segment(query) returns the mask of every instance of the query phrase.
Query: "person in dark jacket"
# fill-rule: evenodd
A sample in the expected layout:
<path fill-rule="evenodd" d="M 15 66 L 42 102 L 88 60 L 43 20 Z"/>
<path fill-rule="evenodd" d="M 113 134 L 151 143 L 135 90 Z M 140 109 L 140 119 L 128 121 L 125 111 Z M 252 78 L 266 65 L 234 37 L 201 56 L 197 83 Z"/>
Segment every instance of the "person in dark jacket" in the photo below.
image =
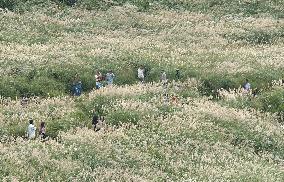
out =
<path fill-rule="evenodd" d="M 97 125 L 99 122 L 99 116 L 97 115 L 95 110 L 93 110 L 93 114 L 92 123 L 94 130 L 94 131 L 98 131 L 99 129 L 98 130 Z"/>
<path fill-rule="evenodd" d="M 94 131 L 98 131 L 105 126 L 105 118 L 102 116 L 98 116 L 95 111 L 96 110 L 93 110 L 93 114 L 92 123 L 94 130 Z"/>

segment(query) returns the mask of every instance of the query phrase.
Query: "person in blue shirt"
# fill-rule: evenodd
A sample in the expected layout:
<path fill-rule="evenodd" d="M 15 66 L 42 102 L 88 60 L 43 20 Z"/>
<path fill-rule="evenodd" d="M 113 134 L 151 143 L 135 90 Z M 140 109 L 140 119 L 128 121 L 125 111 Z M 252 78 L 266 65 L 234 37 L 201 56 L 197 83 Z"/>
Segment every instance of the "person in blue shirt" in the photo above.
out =
<path fill-rule="evenodd" d="M 247 78 L 246 80 L 243 87 L 245 91 L 249 92 L 251 89 L 251 85 L 248 80 Z"/>
<path fill-rule="evenodd" d="M 106 75 L 106 80 L 108 85 L 112 85 L 113 83 L 113 79 L 114 81 L 115 76 L 112 70 L 110 70 Z"/>
<path fill-rule="evenodd" d="M 75 96 L 80 96 L 82 92 L 82 83 L 79 78 L 78 74 L 76 74 L 74 80 L 73 79 L 72 90 L 72 95 Z"/>
<path fill-rule="evenodd" d="M 75 90 L 75 94 L 73 95 L 77 96 L 80 96 L 82 92 L 82 83 L 80 80 L 76 85 Z"/>

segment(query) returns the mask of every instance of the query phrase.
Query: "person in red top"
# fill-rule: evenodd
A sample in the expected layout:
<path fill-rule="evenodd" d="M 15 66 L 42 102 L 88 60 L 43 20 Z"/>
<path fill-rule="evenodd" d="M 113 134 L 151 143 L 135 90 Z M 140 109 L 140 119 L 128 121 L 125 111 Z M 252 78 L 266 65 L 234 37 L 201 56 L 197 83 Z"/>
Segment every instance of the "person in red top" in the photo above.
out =
<path fill-rule="evenodd" d="M 46 131 L 45 122 L 41 122 L 39 131 L 39 135 L 41 138 L 42 139 L 46 139 Z"/>
<path fill-rule="evenodd" d="M 100 71 L 97 71 L 96 76 L 95 74 L 96 84 L 96 89 L 100 89 L 102 87 L 102 83 L 101 82 L 103 79 L 103 77 Z"/>

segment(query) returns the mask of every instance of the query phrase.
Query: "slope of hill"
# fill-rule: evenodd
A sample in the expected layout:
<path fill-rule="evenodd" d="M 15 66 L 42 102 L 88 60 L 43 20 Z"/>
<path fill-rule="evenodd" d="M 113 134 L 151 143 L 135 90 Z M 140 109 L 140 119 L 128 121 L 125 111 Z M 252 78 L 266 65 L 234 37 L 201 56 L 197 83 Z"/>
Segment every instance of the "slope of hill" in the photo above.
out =
<path fill-rule="evenodd" d="M 67 0 L 58 1 L 24 0 L 1 0 L 0 5 L 0 81 L 0 162 L 0 181 L 7 181 L 94 181 L 261 181 L 284 181 L 283 107 L 283 84 L 275 81 L 283 78 L 284 37 L 283 2 L 275 0 L 267 1 L 262 0 L 228 1 L 205 0 L 201 1 L 189 0 L 164 1 L 146 0 L 116 0 L 110 1 L 82 0 L 71 6 L 72 2 Z M 23 139 L 29 118 L 34 118 L 37 127 L 41 121 L 45 121 L 50 140 L 44 143 L 38 140 L 28 141 Z M 115 70 L 117 86 L 94 90 L 95 82 L 94 75 L 97 69 L 105 73 L 109 69 Z M 107 126 L 98 132 L 93 132 L 91 124 L 92 111 L 95 107 L 100 115 L 106 116 Z M 77 73 L 83 82 L 84 94 L 78 98 L 69 96 L 70 84 Z M 258 88 L 258 97 L 252 97 L 239 93 L 238 87 L 243 84 L 245 78 L 249 79 L 253 89 Z M 169 101 L 165 101 L 163 88 L 158 82 L 161 70 L 166 70 L 170 83 L 168 87 Z M 144 65 L 147 70 L 146 82 L 154 82 L 145 85 L 137 84 L 136 71 L 139 65 Z M 20 105 L 20 96 L 30 97 L 27 106 Z M 181 69 L 181 79 L 176 82 L 175 69 Z"/>
<path fill-rule="evenodd" d="M 240 14 L 229 14 L 225 16 L 215 15 L 213 10 L 207 13 L 195 11 L 179 11 L 159 9 L 151 9 L 146 12 L 140 12 L 138 7 L 127 4 L 122 7 L 112 6 L 106 11 L 89 11 L 79 8 L 70 8 L 52 3 L 33 7 L 31 11 L 25 11 L 20 14 L 11 12 L 1 11 L 1 29 L 0 33 L 1 47 L 1 62 L 0 73 L 3 77 L 1 81 L 0 95 L 10 97 L 25 95 L 57 96 L 68 92 L 70 83 L 75 74 L 79 72 L 84 84 L 84 89 L 87 91 L 94 87 L 94 74 L 97 69 L 104 71 L 114 69 L 118 76 L 116 84 L 131 84 L 135 82 L 135 71 L 139 64 L 144 64 L 149 70 L 148 81 L 156 81 L 161 69 L 166 69 L 170 78 L 174 78 L 175 69 L 179 68 L 185 77 L 196 77 L 200 79 L 212 81 L 217 88 L 236 88 L 243 83 L 245 77 L 249 78 L 255 87 L 263 88 L 272 81 L 283 77 L 282 69 L 283 65 L 283 19 L 275 17 L 275 13 L 262 13 L 252 16 L 247 16 Z M 275 9 L 283 7 L 279 4 Z"/>
<path fill-rule="evenodd" d="M 0 179 L 10 180 L 17 179 L 23 181 L 39 180 L 72 181 L 91 181 L 95 180 L 108 181 L 112 180 L 121 181 L 221 181 L 227 180 L 246 181 L 280 181 L 284 180 L 283 163 L 284 155 L 283 130 L 278 122 L 270 115 L 254 111 L 240 110 L 222 106 L 205 98 L 194 97 L 180 98 L 175 102 L 170 102 L 165 105 L 161 95 L 162 90 L 160 86 L 152 84 L 110 88 L 92 92 L 88 95 L 75 100 L 71 98 L 58 100 L 52 99 L 37 101 L 41 104 L 31 104 L 23 110 L 20 106 L 11 107 L 33 116 L 37 121 L 46 119 L 48 132 L 54 130 L 55 122 L 62 129 L 66 129 L 69 125 L 73 125 L 77 122 L 77 126 L 91 124 L 80 121 L 74 121 L 74 116 L 64 121 L 58 119 L 52 122 L 47 115 L 52 111 L 51 117 L 62 117 L 67 111 L 74 112 L 74 103 L 79 104 L 82 111 L 88 111 L 97 106 L 100 102 L 104 102 L 100 112 L 106 115 L 107 127 L 98 132 L 85 128 L 74 128 L 66 133 L 61 132 L 58 139 L 45 142 L 35 141 L 26 141 L 20 138 L 13 142 L 1 144 L 0 160 L 6 164 L 0 167 Z M 195 90 L 180 86 L 176 94 L 181 94 L 183 90 L 190 91 L 194 95 Z M 195 83 L 188 81 L 189 88 L 194 88 Z M 32 110 L 36 106 L 44 110 Z M 19 125 L 25 124 L 25 118 Z M 13 119 L 18 120 L 15 113 Z"/>

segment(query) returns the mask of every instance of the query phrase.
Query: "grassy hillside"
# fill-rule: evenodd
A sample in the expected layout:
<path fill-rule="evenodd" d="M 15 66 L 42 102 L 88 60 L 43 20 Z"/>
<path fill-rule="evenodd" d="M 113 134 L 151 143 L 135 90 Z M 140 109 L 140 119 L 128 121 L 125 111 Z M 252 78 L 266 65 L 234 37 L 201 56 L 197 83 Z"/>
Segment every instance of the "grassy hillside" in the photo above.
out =
<path fill-rule="evenodd" d="M 166 69 L 170 77 L 174 78 L 175 68 L 180 68 L 184 78 L 196 77 L 202 80 L 209 80 L 213 85 L 209 85 L 209 90 L 215 90 L 222 87 L 227 88 L 236 88 L 243 83 L 245 77 L 249 78 L 255 87 L 264 88 L 272 81 L 283 77 L 282 69 L 283 55 L 283 38 L 284 34 L 283 19 L 277 17 L 275 12 L 262 9 L 257 14 L 249 16 L 240 13 L 236 14 L 228 14 L 223 16 L 212 8 L 207 12 L 197 11 L 166 10 L 161 7 L 154 6 L 145 12 L 140 12 L 138 7 L 127 4 L 121 7 L 113 6 L 104 11 L 99 10 L 89 11 L 82 9 L 84 3 L 97 2 L 102 1 L 79 1 L 75 8 L 69 8 L 60 3 L 48 2 L 30 6 L 33 1 L 29 1 L 25 4 L 20 4 L 15 7 L 30 7 L 31 11 L 24 11 L 20 14 L 15 12 L 1 12 L 1 29 L 0 33 L 1 47 L 1 65 L 0 72 L 2 76 L 0 94 L 6 97 L 12 97 L 24 95 L 57 96 L 68 92 L 72 78 L 78 72 L 84 84 L 86 92 L 94 87 L 94 73 L 98 68 L 104 72 L 109 69 L 113 69 L 118 76 L 116 82 L 118 84 L 134 84 L 136 71 L 139 64 L 145 65 L 149 71 L 148 81 L 157 81 L 161 69 Z M 277 6 L 271 2 L 268 6 L 276 10 L 282 8 L 281 4 Z M 226 7 L 223 3 L 218 10 L 223 11 Z M 244 4 L 238 4 L 239 9 Z M 210 1 L 203 1 L 205 5 Z M 267 1 L 258 2 L 262 4 Z"/>
<path fill-rule="evenodd" d="M 30 114 L 37 121 L 43 120 L 47 121 L 47 127 L 49 134 L 54 130 L 55 122 L 63 130 L 67 129 L 69 125 L 85 125 L 90 128 L 73 128 L 66 133 L 61 133 L 58 139 L 59 143 L 53 140 L 43 143 L 39 141 L 25 141 L 20 138 L 13 142 L 1 144 L 0 159 L 7 165 L 0 165 L 0 179 L 10 180 L 15 179 L 27 181 L 44 179 L 60 181 L 70 180 L 87 181 L 99 180 L 106 181 L 114 180 L 121 181 L 162 181 L 166 180 L 179 181 L 187 180 L 200 181 L 222 181 L 226 180 L 247 181 L 280 181 L 284 180 L 283 165 L 284 153 L 283 130 L 278 122 L 269 114 L 252 111 L 232 109 L 210 101 L 206 98 L 190 97 L 185 98 L 179 97 L 178 102 L 170 102 L 167 106 L 163 103 L 161 94 L 162 90 L 160 86 L 151 84 L 126 87 L 107 88 L 98 92 L 96 91 L 70 102 L 70 98 L 39 100 L 37 106 L 34 102 L 24 109 L 11 103 L 3 108 L 11 107 L 17 109 L 14 113 L 10 113 L 9 121 L 23 119 L 18 125 L 24 126 L 26 114 Z M 74 113 L 74 104 L 81 105 L 75 113 L 82 112 L 87 112 L 102 102 L 104 106 L 100 112 L 106 115 L 108 127 L 98 132 L 91 130 L 89 121 L 85 120 L 81 121 L 75 120 L 70 115 L 68 120 L 57 119 L 50 121 L 50 117 L 64 117 L 70 112 Z M 191 91 L 192 97 L 196 91 L 196 82 L 188 81 L 186 86 L 180 84 L 180 90 L 174 92 L 180 96 L 184 91 Z M 2 114 L 2 118 L 7 116 L 7 111 Z M 20 112 L 24 113 L 22 116 L 16 115 Z M 40 108 L 35 111 L 34 106 Z M 47 117 L 48 113 L 52 116 Z"/>
<path fill-rule="evenodd" d="M 37 0 L 0 0 L 0 100 L 0 163 L 0 181 L 7 181 L 95 181 L 284 181 L 283 104 L 283 87 L 280 81 L 283 77 L 284 57 L 283 45 L 284 39 L 284 2 L 279 0 L 264 1 L 264 0 L 229 1 L 205 0 L 161 0 L 115 0 L 111 1 L 79 0 L 74 4 L 72 0 L 41 1 Z M 33 118 L 37 127 L 42 120 L 47 123 L 47 133 L 52 139 L 46 142 L 36 141 L 27 141 L 23 139 L 29 118 Z M 95 71 L 100 70 L 104 73 L 111 69 L 116 73 L 115 86 L 93 91 L 95 84 Z M 92 111 L 95 107 L 99 115 L 106 116 L 107 126 L 98 132 L 94 132 L 91 125 Z M 83 84 L 84 94 L 79 97 L 71 97 L 69 93 L 72 81 L 77 73 Z M 164 102 L 162 85 L 158 82 L 161 70 L 165 70 L 170 80 L 168 88 L 169 102 Z M 252 97 L 242 94 L 239 88 L 246 78 L 250 80 L 253 89 L 258 88 L 258 97 Z M 136 71 L 140 64 L 147 68 L 146 82 L 154 82 L 143 85 L 137 84 Z M 28 96 L 29 100 L 27 106 L 21 106 L 20 96 Z M 177 81 L 175 74 L 176 69 L 181 69 L 181 79 Z"/>

